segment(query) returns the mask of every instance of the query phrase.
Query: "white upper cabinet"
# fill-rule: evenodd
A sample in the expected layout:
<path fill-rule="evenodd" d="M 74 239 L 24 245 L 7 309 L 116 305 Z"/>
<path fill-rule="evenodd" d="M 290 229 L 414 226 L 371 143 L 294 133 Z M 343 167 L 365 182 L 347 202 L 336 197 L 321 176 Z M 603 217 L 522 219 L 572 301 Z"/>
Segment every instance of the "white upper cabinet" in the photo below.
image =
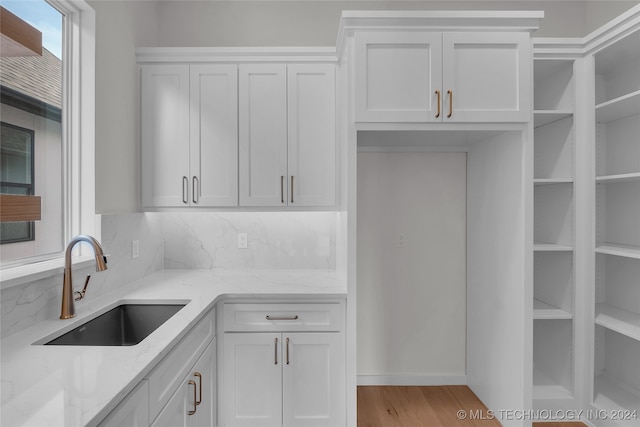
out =
<path fill-rule="evenodd" d="M 529 33 L 453 32 L 443 34 L 443 120 L 461 122 L 526 122 L 530 120 L 531 104 L 531 53 Z"/>
<path fill-rule="evenodd" d="M 364 32 L 356 34 L 356 60 L 357 77 L 355 81 L 356 99 L 356 120 L 370 122 L 434 122 L 442 120 L 442 113 L 438 114 L 439 108 L 437 91 L 442 99 L 442 33 L 432 32 Z"/>
<path fill-rule="evenodd" d="M 239 68 L 239 118 L 240 124 L 239 139 L 240 161 L 240 205 L 245 206 L 286 206 L 287 196 L 287 123 L 286 64 L 241 64 Z"/>
<path fill-rule="evenodd" d="M 357 122 L 525 122 L 529 120 L 530 112 L 531 73 L 530 69 L 531 53 L 529 34 L 524 32 L 447 32 L 415 31 L 360 31 L 355 36 L 355 65 L 356 69 L 355 90 L 355 116 Z"/>
<path fill-rule="evenodd" d="M 189 167 L 189 65 L 149 65 L 142 67 L 141 84 L 142 186 L 143 206 L 148 207 L 187 205 L 190 198 L 188 192 L 190 176 Z"/>
<path fill-rule="evenodd" d="M 237 69 L 236 65 L 206 65 L 190 65 L 190 124 L 192 197 L 191 203 L 197 206 L 238 206 L 238 168 Z"/>
<path fill-rule="evenodd" d="M 287 87 L 288 109 L 288 142 L 289 206 L 331 206 L 335 204 L 336 144 L 335 66 L 327 64 L 297 64 L 288 66 L 288 83 Z"/>
<path fill-rule="evenodd" d="M 335 66 L 331 64 L 242 64 L 239 69 L 239 92 L 240 206 L 331 206 L 335 204 L 335 146 L 336 142 L 335 93 Z"/>
<path fill-rule="evenodd" d="M 153 64 L 142 66 L 141 120 L 142 140 L 142 190 L 144 207 L 210 206 L 237 206 L 237 66 L 222 64 L 193 65 L 179 64 Z"/>

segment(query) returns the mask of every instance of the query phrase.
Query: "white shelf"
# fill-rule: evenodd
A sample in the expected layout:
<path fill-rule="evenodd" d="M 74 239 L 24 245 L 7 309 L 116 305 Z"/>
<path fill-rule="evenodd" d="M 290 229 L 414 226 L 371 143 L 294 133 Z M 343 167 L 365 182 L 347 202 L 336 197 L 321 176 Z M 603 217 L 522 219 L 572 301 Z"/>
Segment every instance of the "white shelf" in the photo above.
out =
<path fill-rule="evenodd" d="M 597 254 L 598 253 L 609 255 L 613 255 L 618 256 L 636 259 L 640 259 L 640 247 L 636 246 L 623 245 L 607 243 L 605 243 L 597 246 L 595 250 Z"/>
<path fill-rule="evenodd" d="M 600 104 L 596 105 L 596 122 L 602 123 L 616 120 L 638 114 L 640 114 L 640 90 L 636 91 Z"/>
<path fill-rule="evenodd" d="M 605 184 L 608 183 L 614 183 L 631 182 L 640 181 L 640 172 L 635 173 L 628 173 L 622 174 L 608 175 L 600 176 L 596 177 L 596 182 Z"/>
<path fill-rule="evenodd" d="M 533 374 L 533 400 L 568 399 L 574 399 L 572 393 L 564 387 L 556 382 L 552 377 L 540 370 L 534 367 Z"/>
<path fill-rule="evenodd" d="M 623 410 L 638 410 L 640 407 L 640 391 L 636 390 L 629 386 L 622 384 L 605 374 L 595 376 L 594 393 L 594 406 L 599 409 L 610 411 Z"/>
<path fill-rule="evenodd" d="M 538 186 L 539 185 L 543 185 L 564 184 L 569 184 L 573 183 L 573 179 L 571 178 L 535 178 L 534 181 L 534 185 Z"/>
<path fill-rule="evenodd" d="M 533 249 L 535 251 L 556 252 L 560 252 L 573 251 L 573 248 L 570 246 L 556 244 L 540 242 L 535 242 Z"/>
<path fill-rule="evenodd" d="M 595 308 L 596 312 L 595 323 L 608 329 L 612 330 L 640 342 L 640 314 L 638 314 L 603 303 L 598 303 Z"/>
<path fill-rule="evenodd" d="M 559 320 L 572 319 L 573 315 L 567 311 L 553 306 L 536 299 L 534 299 L 533 306 L 533 316 L 534 320 Z"/>
<path fill-rule="evenodd" d="M 561 109 L 563 110 L 534 110 L 534 127 L 538 127 L 546 125 L 565 118 L 572 116 L 573 112 L 570 110 Z"/>

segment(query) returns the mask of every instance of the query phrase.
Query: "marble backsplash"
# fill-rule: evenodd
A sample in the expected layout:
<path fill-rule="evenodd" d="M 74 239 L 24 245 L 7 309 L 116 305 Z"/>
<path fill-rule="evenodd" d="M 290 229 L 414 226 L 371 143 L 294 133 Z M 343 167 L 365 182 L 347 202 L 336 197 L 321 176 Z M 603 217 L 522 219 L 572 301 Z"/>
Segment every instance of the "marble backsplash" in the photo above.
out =
<path fill-rule="evenodd" d="M 335 269 L 335 242 L 336 212 L 265 212 L 193 213 L 163 213 L 164 269 L 209 269 L 213 268 L 236 269 Z M 247 233 L 248 244 L 246 249 L 238 249 L 238 233 Z"/>
<path fill-rule="evenodd" d="M 81 287 L 87 274 L 93 275 L 86 296 L 87 301 L 96 298 L 160 269 L 336 269 L 336 212 L 245 212 L 207 213 L 189 212 L 185 213 L 150 213 L 102 215 L 102 231 L 101 242 L 108 259 L 108 270 L 96 274 L 93 267 L 73 269 L 75 288 Z M 53 276 L 0 290 L 0 336 L 4 337 L 44 320 L 59 316 L 62 286 L 62 273 Z M 238 249 L 238 233 L 247 233 L 248 244 L 246 249 Z M 139 239 L 139 258 L 131 258 L 131 242 Z"/>

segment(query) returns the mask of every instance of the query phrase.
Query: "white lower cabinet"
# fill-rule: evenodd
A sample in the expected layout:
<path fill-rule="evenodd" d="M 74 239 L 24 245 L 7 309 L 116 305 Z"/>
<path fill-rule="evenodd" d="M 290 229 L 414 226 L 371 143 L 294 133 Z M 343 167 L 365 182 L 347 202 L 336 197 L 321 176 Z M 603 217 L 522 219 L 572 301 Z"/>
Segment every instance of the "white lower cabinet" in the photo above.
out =
<path fill-rule="evenodd" d="M 219 417 L 220 425 L 230 427 L 333 427 L 344 426 L 346 421 L 345 392 L 345 372 L 343 334 L 338 330 L 327 332 L 287 332 L 287 322 L 291 322 L 290 328 L 300 328 L 300 321 L 305 319 L 304 307 L 297 315 L 294 304 L 288 313 L 282 312 L 282 305 L 273 304 L 275 314 L 264 315 L 263 319 L 272 322 L 272 329 L 285 331 L 269 332 L 247 332 L 227 331 L 224 335 L 220 376 Z M 238 310 L 231 314 L 225 312 L 225 318 L 238 320 L 248 313 L 241 310 L 248 305 L 231 305 L 224 310 Z M 260 310 L 268 306 L 260 305 Z"/>
<path fill-rule="evenodd" d="M 145 427 L 149 425 L 149 414 L 148 410 L 149 406 L 148 385 L 148 381 L 144 380 L 137 385 L 135 389 L 126 396 L 118 405 L 98 426 L 101 427 Z"/>
<path fill-rule="evenodd" d="M 215 392 L 216 388 L 215 367 L 215 338 L 205 351 L 177 390 L 152 424 L 153 427 L 160 427 L 164 426 L 171 427 L 195 427 L 214 426 L 216 417 L 216 399 Z"/>
<path fill-rule="evenodd" d="M 194 427 L 210 427 L 216 425 L 217 413 L 217 397 L 215 321 L 215 310 L 211 310 L 187 334 L 153 369 L 136 387 L 98 426 L 103 427 L 148 427 L 179 427 L 183 426 Z"/>

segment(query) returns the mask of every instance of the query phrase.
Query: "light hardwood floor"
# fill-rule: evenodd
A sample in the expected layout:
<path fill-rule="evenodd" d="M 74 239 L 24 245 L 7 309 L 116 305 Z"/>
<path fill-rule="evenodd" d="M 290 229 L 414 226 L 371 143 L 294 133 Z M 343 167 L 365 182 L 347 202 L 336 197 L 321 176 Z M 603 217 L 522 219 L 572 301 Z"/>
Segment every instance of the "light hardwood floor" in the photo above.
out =
<path fill-rule="evenodd" d="M 358 427 L 497 427 L 501 426 L 500 422 L 494 418 L 484 405 L 467 386 L 359 386 L 357 395 L 358 407 Z M 583 423 L 570 422 L 568 423 L 534 423 L 534 427 L 586 427 Z"/>

